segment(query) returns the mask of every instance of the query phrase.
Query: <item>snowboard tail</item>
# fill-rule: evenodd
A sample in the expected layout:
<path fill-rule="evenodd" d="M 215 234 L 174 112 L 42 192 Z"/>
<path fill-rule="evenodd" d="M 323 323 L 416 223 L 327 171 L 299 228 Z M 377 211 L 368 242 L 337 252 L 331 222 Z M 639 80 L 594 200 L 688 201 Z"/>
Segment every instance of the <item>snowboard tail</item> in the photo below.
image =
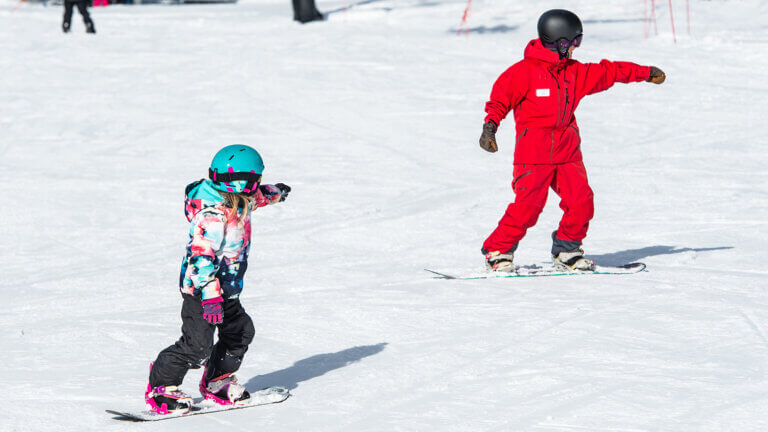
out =
<path fill-rule="evenodd" d="M 289 390 L 283 387 L 270 387 L 251 393 L 249 401 L 242 405 L 220 405 L 210 400 L 205 400 L 201 398 L 196 399 L 189 412 L 185 413 L 159 414 L 148 411 L 150 410 L 132 411 L 126 411 L 106 410 L 107 413 L 115 415 L 114 420 L 121 420 L 138 422 L 143 421 L 155 421 L 204 414 L 240 409 L 282 402 L 291 396 Z"/>
<path fill-rule="evenodd" d="M 553 267 L 523 266 L 516 268 L 515 272 L 509 273 L 495 272 L 485 271 L 457 272 L 453 274 L 427 269 L 423 269 L 434 274 L 436 279 L 472 280 L 477 279 L 487 279 L 504 278 L 527 277 L 560 276 L 593 275 L 621 275 L 638 273 L 646 270 L 646 265 L 640 262 L 636 262 L 618 266 L 596 266 L 594 271 L 564 271 L 558 270 Z"/>

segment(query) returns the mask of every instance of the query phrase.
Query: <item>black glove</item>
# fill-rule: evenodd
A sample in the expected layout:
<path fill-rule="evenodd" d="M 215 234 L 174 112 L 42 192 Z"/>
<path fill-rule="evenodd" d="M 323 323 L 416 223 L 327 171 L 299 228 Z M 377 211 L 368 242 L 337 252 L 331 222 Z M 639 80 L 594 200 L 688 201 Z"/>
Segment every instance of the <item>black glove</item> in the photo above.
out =
<path fill-rule="evenodd" d="M 285 200 L 290 192 L 291 191 L 291 187 L 285 184 L 281 183 L 278 183 L 274 185 L 280 190 L 281 195 L 280 202 L 285 201 Z"/>
<path fill-rule="evenodd" d="M 495 124 L 489 121 L 483 125 L 483 131 L 479 141 L 480 146 L 485 150 L 492 153 L 498 151 L 495 135 L 497 128 Z"/>
<path fill-rule="evenodd" d="M 654 66 L 651 66 L 651 68 L 650 75 L 646 82 L 651 82 L 655 84 L 662 84 L 665 80 L 666 77 L 664 72 L 660 69 Z"/>

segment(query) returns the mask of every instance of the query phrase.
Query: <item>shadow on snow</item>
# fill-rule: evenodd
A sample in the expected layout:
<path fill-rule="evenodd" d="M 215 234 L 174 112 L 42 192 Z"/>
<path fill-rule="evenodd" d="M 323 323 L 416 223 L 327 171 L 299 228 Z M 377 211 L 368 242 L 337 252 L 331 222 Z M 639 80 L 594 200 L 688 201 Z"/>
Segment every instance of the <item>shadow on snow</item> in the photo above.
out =
<path fill-rule="evenodd" d="M 447 31 L 454 34 L 461 33 L 461 34 L 468 33 L 487 34 L 500 33 L 510 33 L 518 30 L 520 26 L 518 25 L 511 25 L 502 24 L 491 27 L 483 25 L 466 29 L 451 28 Z M 598 19 L 584 20 L 583 24 L 601 24 L 622 23 L 641 22 L 645 20 L 641 18 L 633 18 L 631 19 Z M 369 1 L 377 1 L 375 0 L 366 0 Z"/>
<path fill-rule="evenodd" d="M 386 0 L 362 0 L 355 3 L 350 4 L 345 7 L 343 7 L 324 12 L 323 15 L 329 15 L 342 12 L 348 11 L 353 8 L 370 4 L 377 3 L 381 2 Z M 427 7 L 436 6 L 441 3 L 435 2 L 422 2 L 412 7 Z M 394 7 L 382 7 L 378 9 L 389 12 L 395 9 Z"/>
<path fill-rule="evenodd" d="M 472 27 L 468 29 L 459 29 L 453 28 L 448 30 L 449 33 L 455 34 L 459 33 L 463 34 L 467 32 L 472 33 L 482 34 L 489 33 L 506 33 L 515 31 L 520 27 L 517 25 L 512 26 L 504 24 L 501 24 L 491 27 L 484 26 Z"/>
<path fill-rule="evenodd" d="M 733 249 L 731 246 L 723 247 L 701 248 L 678 248 L 674 246 L 666 246 L 660 245 L 658 246 L 653 246 L 636 249 L 632 249 L 599 255 L 587 255 L 590 259 L 594 260 L 596 264 L 606 266 L 617 266 L 638 261 L 644 258 L 652 256 L 664 255 L 682 253 L 691 251 L 696 252 L 704 252 L 709 251 Z"/>
<path fill-rule="evenodd" d="M 632 18 L 630 19 L 592 19 L 584 20 L 582 24 L 602 24 L 621 23 L 642 22 L 646 20 L 642 18 Z"/>
<path fill-rule="evenodd" d="M 329 372 L 349 365 L 370 356 L 380 353 L 386 347 L 387 343 L 373 345 L 352 347 L 338 352 L 315 355 L 298 361 L 288 368 L 251 378 L 246 384 L 248 390 L 253 391 L 272 386 L 282 386 L 290 390 L 295 389 L 299 383 L 321 376 Z"/>

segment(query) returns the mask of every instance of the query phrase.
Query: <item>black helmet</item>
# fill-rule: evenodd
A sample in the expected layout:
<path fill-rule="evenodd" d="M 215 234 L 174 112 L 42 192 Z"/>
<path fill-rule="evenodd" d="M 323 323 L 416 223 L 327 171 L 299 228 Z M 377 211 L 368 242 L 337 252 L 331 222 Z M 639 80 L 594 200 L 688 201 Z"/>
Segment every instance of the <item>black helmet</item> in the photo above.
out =
<path fill-rule="evenodd" d="M 569 41 L 573 41 L 583 33 L 582 23 L 576 14 L 567 10 L 559 9 L 553 9 L 542 14 L 538 22 L 538 32 L 541 42 L 548 48 L 558 53 L 562 57 L 566 54 L 557 49 L 557 41 L 563 39 Z"/>

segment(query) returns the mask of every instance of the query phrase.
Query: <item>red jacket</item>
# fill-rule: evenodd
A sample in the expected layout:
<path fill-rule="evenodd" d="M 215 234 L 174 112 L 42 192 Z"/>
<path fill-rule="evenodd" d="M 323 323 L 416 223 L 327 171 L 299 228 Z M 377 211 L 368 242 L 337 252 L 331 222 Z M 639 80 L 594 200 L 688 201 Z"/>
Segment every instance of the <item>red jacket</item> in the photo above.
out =
<path fill-rule="evenodd" d="M 493 87 L 490 99 L 486 105 L 486 122 L 490 121 L 498 125 L 513 109 L 516 126 L 516 145 L 514 159 L 514 164 L 557 164 L 582 160 L 579 131 L 574 112 L 580 101 L 584 96 L 606 90 L 616 82 L 628 83 L 648 80 L 651 68 L 627 62 L 614 62 L 603 60 L 598 64 L 592 63 L 583 64 L 571 59 L 560 60 L 558 55 L 543 46 L 539 39 L 533 39 L 526 47 L 523 60 L 510 67 L 498 78 Z"/>

